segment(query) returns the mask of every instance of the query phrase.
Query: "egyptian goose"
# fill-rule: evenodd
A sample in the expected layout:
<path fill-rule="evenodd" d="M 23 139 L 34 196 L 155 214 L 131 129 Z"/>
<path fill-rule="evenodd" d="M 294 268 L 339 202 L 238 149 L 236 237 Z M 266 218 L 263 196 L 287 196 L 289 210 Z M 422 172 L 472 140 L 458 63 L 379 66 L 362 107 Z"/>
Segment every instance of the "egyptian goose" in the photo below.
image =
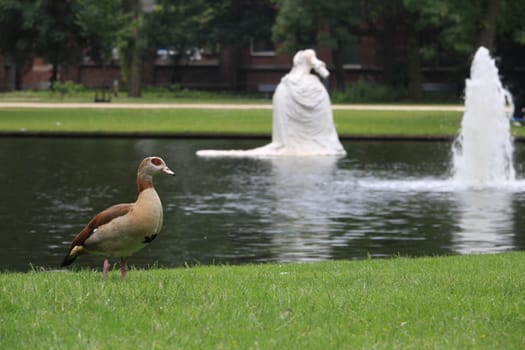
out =
<path fill-rule="evenodd" d="M 174 172 L 168 168 L 164 161 L 159 157 L 147 157 L 140 163 L 137 174 L 138 197 L 135 203 L 118 204 L 110 207 L 94 216 L 83 229 L 74 239 L 67 254 L 62 262 L 61 266 L 71 265 L 77 256 L 91 253 L 104 255 L 103 277 L 107 278 L 110 266 L 109 257 L 121 257 L 121 271 L 122 279 L 125 280 L 128 268 L 126 260 L 130 255 L 139 250 L 155 239 L 161 229 L 163 222 L 163 208 L 159 197 L 153 185 L 153 176 L 161 172 L 173 176 Z"/>

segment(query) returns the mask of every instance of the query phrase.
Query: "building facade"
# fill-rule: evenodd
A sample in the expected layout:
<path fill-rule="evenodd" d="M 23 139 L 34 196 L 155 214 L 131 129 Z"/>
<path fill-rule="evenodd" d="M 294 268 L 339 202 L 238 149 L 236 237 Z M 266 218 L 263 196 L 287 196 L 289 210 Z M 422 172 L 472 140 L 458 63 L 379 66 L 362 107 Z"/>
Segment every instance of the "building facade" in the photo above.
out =
<path fill-rule="evenodd" d="M 235 73 L 232 75 L 220 55 L 210 56 L 204 54 L 196 59 L 188 59 L 176 61 L 165 55 L 158 55 L 156 59 L 149 63 L 145 62 L 143 72 L 144 86 L 168 87 L 175 85 L 185 88 L 206 89 L 210 90 L 229 89 L 244 91 L 259 91 L 269 89 L 278 84 L 282 76 L 288 72 L 292 65 L 293 54 L 278 54 L 275 50 L 257 46 L 251 43 L 239 49 Z M 84 59 L 82 63 L 72 66 L 63 66 L 59 68 L 59 81 L 70 81 L 88 87 L 110 86 L 117 80 L 120 86 L 125 87 L 118 59 L 109 65 L 103 67 L 88 59 Z M 0 90 L 14 90 L 18 84 L 22 90 L 40 90 L 49 88 L 52 70 L 52 66 L 38 57 L 20 71 L 21 77 L 16 78 L 15 67 L 8 65 L 0 57 L 0 65 L 4 65 L 4 70 L 0 72 Z M 344 66 L 347 82 L 351 83 L 360 79 L 376 80 L 380 79 L 381 69 L 377 54 L 376 44 L 371 40 L 361 40 L 359 46 L 354 50 L 358 53 L 355 60 Z M 316 51 L 319 58 L 326 62 L 329 70 L 333 70 L 331 50 L 317 47 Z M 233 75 L 235 82 L 231 81 Z M 332 84 L 333 76 L 329 83 Z"/>

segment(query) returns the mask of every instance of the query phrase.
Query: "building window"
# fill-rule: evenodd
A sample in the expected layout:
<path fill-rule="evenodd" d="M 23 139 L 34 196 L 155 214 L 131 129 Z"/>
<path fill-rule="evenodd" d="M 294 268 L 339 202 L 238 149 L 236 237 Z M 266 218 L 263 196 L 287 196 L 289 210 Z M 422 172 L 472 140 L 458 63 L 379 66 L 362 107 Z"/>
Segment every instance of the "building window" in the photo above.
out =
<path fill-rule="evenodd" d="M 252 38 L 250 42 L 250 51 L 251 55 L 256 56 L 274 56 L 275 54 L 275 46 L 271 39 L 269 38 Z"/>

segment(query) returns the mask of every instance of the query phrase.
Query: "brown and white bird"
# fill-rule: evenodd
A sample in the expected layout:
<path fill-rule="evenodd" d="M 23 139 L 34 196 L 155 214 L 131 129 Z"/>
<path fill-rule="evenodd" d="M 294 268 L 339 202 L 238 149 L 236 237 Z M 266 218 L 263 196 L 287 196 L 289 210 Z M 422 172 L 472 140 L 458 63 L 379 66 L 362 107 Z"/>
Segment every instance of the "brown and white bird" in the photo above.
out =
<path fill-rule="evenodd" d="M 159 157 L 147 157 L 140 163 L 137 174 L 138 196 L 136 202 L 113 205 L 93 217 L 84 228 L 74 239 L 67 254 L 60 266 L 66 266 L 72 264 L 76 257 L 90 253 L 104 255 L 103 276 L 107 278 L 110 266 L 109 257 L 121 257 L 121 270 L 122 278 L 125 279 L 128 268 L 126 260 L 129 256 L 142 248 L 147 244 L 154 240 L 160 231 L 163 223 L 163 210 L 161 201 L 153 185 L 153 176 L 162 172 L 169 175 L 174 176 L 174 172 L 168 168 L 163 159 Z"/>

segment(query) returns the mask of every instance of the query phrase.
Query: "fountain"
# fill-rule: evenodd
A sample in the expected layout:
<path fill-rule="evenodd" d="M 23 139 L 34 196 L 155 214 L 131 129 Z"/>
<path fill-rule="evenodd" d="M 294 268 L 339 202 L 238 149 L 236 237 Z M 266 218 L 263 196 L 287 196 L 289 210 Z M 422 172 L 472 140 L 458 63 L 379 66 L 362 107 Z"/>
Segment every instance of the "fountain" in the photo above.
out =
<path fill-rule="evenodd" d="M 465 110 L 462 120 L 460 133 L 453 145 L 453 180 L 461 184 L 471 187 L 491 185 L 515 180 L 515 171 L 513 165 L 513 151 L 512 138 L 510 132 L 510 122 L 505 110 L 506 100 L 510 100 L 510 95 L 502 86 L 494 60 L 490 56 L 489 51 L 481 46 L 477 51 L 472 62 L 470 79 L 466 79 L 465 100 Z"/>
<path fill-rule="evenodd" d="M 339 140 L 333 121 L 330 99 L 325 87 L 317 76 L 311 73 L 312 69 L 323 78 L 327 78 L 329 74 L 324 62 L 318 59 L 314 51 L 310 49 L 297 52 L 293 59 L 293 66 L 290 72 L 283 77 L 273 96 L 273 111 L 272 142 L 264 146 L 248 150 L 197 150 L 197 156 L 225 156 L 236 157 L 281 156 L 344 156 L 346 153 Z"/>

